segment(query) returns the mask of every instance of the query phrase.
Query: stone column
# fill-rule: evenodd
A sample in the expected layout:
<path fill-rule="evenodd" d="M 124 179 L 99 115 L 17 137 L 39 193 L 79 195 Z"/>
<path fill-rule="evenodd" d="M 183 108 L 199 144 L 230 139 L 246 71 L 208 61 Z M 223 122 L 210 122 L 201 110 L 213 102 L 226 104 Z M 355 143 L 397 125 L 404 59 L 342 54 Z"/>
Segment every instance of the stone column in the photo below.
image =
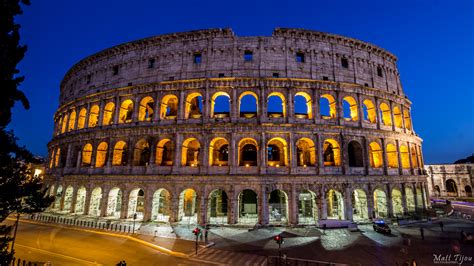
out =
<path fill-rule="evenodd" d="M 410 168 L 410 172 L 413 176 L 415 174 L 415 170 L 413 166 L 414 166 L 412 159 L 412 156 L 411 151 L 412 143 L 408 142 L 407 144 L 408 152 L 409 162 Z"/>
<path fill-rule="evenodd" d="M 212 100 L 209 94 L 209 89 L 207 85 L 205 89 L 205 94 L 203 98 L 203 115 L 202 119 L 204 123 L 208 122 L 210 117 L 211 112 L 210 107 L 211 109 L 211 102 Z"/>
<path fill-rule="evenodd" d="M 71 158 L 73 152 L 72 149 L 73 149 L 71 144 L 68 144 L 67 149 L 66 163 L 65 167 L 68 168 L 72 166 L 72 161 L 71 163 L 72 158 L 72 156 Z M 53 154 L 52 152 L 53 160 L 53 165 L 54 167 L 54 162 L 55 158 L 54 149 L 53 150 Z"/>
<path fill-rule="evenodd" d="M 368 215 L 369 219 L 375 218 L 374 215 L 374 195 L 373 197 L 374 192 L 372 189 L 371 185 L 369 183 L 369 185 L 367 188 L 367 193 L 366 198 L 367 196 L 367 201 Z"/>
<path fill-rule="evenodd" d="M 383 173 L 384 175 L 388 175 L 388 160 L 386 148 L 386 143 L 384 138 L 381 138 L 380 140 L 382 145 L 381 150 L 382 148 L 383 165 Z"/>
<path fill-rule="evenodd" d="M 182 135 L 178 133 L 175 133 L 175 150 L 173 166 L 173 172 L 177 173 L 181 167 L 181 153 L 182 139 Z"/>
<path fill-rule="evenodd" d="M 345 219 L 351 221 L 353 221 L 353 212 L 352 201 L 351 192 L 351 188 L 348 184 L 345 188 L 344 194 L 345 208 Z"/>
<path fill-rule="evenodd" d="M 113 122 L 114 124 L 118 124 L 119 122 L 120 106 L 121 105 L 120 98 L 121 97 L 117 96 L 115 98 L 115 108 Z"/>
<path fill-rule="evenodd" d="M 392 131 L 395 131 L 396 126 L 395 125 L 394 115 L 393 108 L 393 102 L 391 101 L 389 101 L 390 110 L 390 114 L 392 123 Z"/>
<path fill-rule="evenodd" d="M 230 145 L 229 163 L 230 173 L 232 174 L 236 173 L 239 166 L 238 163 L 238 148 L 236 143 L 236 139 L 237 137 L 236 133 L 232 132 L 231 134 Z"/>
<path fill-rule="evenodd" d="M 266 121 L 268 120 L 267 115 L 267 101 L 266 92 L 267 88 L 263 86 L 260 90 L 259 103 L 259 107 L 258 105 L 259 111 L 258 109 L 259 113 L 258 112 L 257 116 L 260 117 L 260 121 Z"/>
<path fill-rule="evenodd" d="M 399 174 L 402 175 L 403 175 L 403 170 L 401 157 L 400 146 L 400 142 L 397 138 L 395 141 L 395 145 L 397 150 L 397 153 L 398 166 Z"/>
<path fill-rule="evenodd" d="M 386 184 L 387 206 L 388 213 L 387 211 L 387 213 L 389 218 L 390 218 L 394 217 L 393 206 L 392 195 L 392 191 L 391 186 L 390 184 Z"/>
<path fill-rule="evenodd" d="M 268 198 L 266 185 L 262 185 L 260 190 L 260 194 L 258 197 L 258 201 L 259 205 L 258 210 L 259 217 L 258 218 L 258 222 L 262 225 L 267 225 L 269 222 L 268 203 Z"/>
<path fill-rule="evenodd" d="M 71 204 L 70 213 L 75 213 L 75 209 L 77 198 L 77 192 L 78 188 L 74 188 L 73 190 L 73 194 L 71 200 Z"/>
<path fill-rule="evenodd" d="M 91 108 L 91 104 L 89 103 L 87 103 L 87 105 L 86 110 L 87 110 L 84 124 L 84 128 L 89 128 L 89 121 Z M 76 115 L 76 118 L 80 117 L 78 116 L 80 115 Z"/>
<path fill-rule="evenodd" d="M 150 189 L 145 191 L 145 195 L 144 210 L 144 214 L 143 221 L 145 222 L 149 222 L 151 219 L 152 213 L 153 195 L 153 191 Z"/>
<path fill-rule="evenodd" d="M 133 105 L 132 122 L 137 122 L 139 117 L 139 112 L 140 100 L 139 96 L 134 96 L 136 97 L 132 100 L 134 101 Z"/>
<path fill-rule="evenodd" d="M 297 166 L 297 157 L 296 144 L 294 140 L 294 135 L 291 131 L 289 137 L 289 143 L 288 143 L 290 150 L 289 148 L 289 153 L 288 158 L 289 156 L 289 161 L 291 172 L 295 172 L 293 171 L 296 170 Z"/>
<path fill-rule="evenodd" d="M 298 223 L 298 205 L 297 207 L 298 201 L 298 194 L 296 189 L 296 185 L 292 183 L 291 186 L 291 191 L 289 200 L 288 204 L 289 210 L 289 224 L 292 225 L 297 225 Z"/>
<path fill-rule="evenodd" d="M 238 195 L 230 195 L 232 196 L 228 198 L 229 204 L 228 206 L 231 208 L 228 208 L 229 213 L 228 216 L 228 224 L 234 224 L 238 223 L 239 208 L 238 203 Z"/>
<path fill-rule="evenodd" d="M 104 187 L 102 191 L 102 197 L 100 203 L 100 212 L 99 216 L 102 217 L 106 217 L 107 215 L 108 197 L 109 191 L 111 190 L 107 187 Z"/>
<path fill-rule="evenodd" d="M 184 91 L 181 89 L 179 92 L 179 107 L 177 116 L 178 123 L 182 123 L 185 116 L 185 106 L 184 101 L 185 103 Z"/>
<path fill-rule="evenodd" d="M 99 111 L 98 121 L 97 125 L 100 126 L 104 125 L 103 124 L 103 120 L 105 104 L 105 100 L 100 100 L 99 107 L 100 108 Z"/>
<path fill-rule="evenodd" d="M 421 190 L 422 196 L 423 202 L 422 200 L 423 211 L 426 210 L 426 204 L 427 200 L 426 195 L 427 197 L 426 186 L 426 182 L 424 182 L 420 184 L 421 186 Z"/>
<path fill-rule="evenodd" d="M 92 192 L 93 189 L 92 186 L 90 186 L 86 188 L 86 195 L 84 205 L 84 210 L 83 214 L 86 215 L 88 215 L 90 210 L 90 204 Z"/>
<path fill-rule="evenodd" d="M 260 174 L 264 174 L 266 173 L 267 163 L 267 151 L 266 140 L 266 136 L 265 132 L 263 132 L 261 133 L 260 150 Z"/>
<path fill-rule="evenodd" d="M 207 214 L 208 198 L 207 198 L 205 193 L 205 189 L 202 189 L 201 195 L 199 198 L 201 199 L 198 201 L 199 205 L 198 220 L 198 224 L 202 226 L 206 225 L 207 221 Z"/>
<path fill-rule="evenodd" d="M 342 171 L 342 175 L 345 175 L 349 168 L 349 160 L 345 158 L 348 158 L 347 154 L 348 150 L 346 146 L 346 144 L 344 138 L 341 133 L 340 140 L 340 160 L 341 162 L 340 167 Z"/>
<path fill-rule="evenodd" d="M 380 110 L 379 101 L 378 97 L 375 97 L 374 100 L 375 100 L 376 116 L 377 122 L 376 120 L 377 128 L 378 129 L 380 129 L 382 121 L 382 117 L 380 115 Z"/>
<path fill-rule="evenodd" d="M 362 127 L 363 119 L 364 121 L 363 106 L 363 101 L 362 101 L 359 93 L 356 94 L 358 104 L 357 105 L 358 119 L 358 123 L 359 127 Z M 342 108 L 342 105 L 341 106 Z"/>
<path fill-rule="evenodd" d="M 289 121 L 287 122 L 292 123 L 295 119 L 294 100 L 293 94 L 294 90 L 292 88 L 288 88 L 288 91 L 287 96 L 288 94 L 287 104 L 285 104 L 286 112 L 286 121 Z"/>
<path fill-rule="evenodd" d="M 124 189 L 122 195 L 122 202 L 120 216 L 121 219 L 126 219 L 128 218 L 128 214 L 129 196 L 130 192 L 128 189 Z"/>
<path fill-rule="evenodd" d="M 233 88 L 230 97 L 231 95 L 230 104 L 230 114 L 231 122 L 234 123 L 239 119 L 239 102 L 237 94 L 237 89 L 235 88 Z"/>
<path fill-rule="evenodd" d="M 403 215 L 407 215 L 408 213 L 406 198 L 405 187 L 405 183 L 402 183 L 401 186 L 402 201 Z"/>
<path fill-rule="evenodd" d="M 327 208 L 326 193 L 326 187 L 327 186 L 323 185 L 320 191 L 320 204 L 317 205 L 321 206 L 321 210 L 320 217 L 318 217 L 322 220 L 326 220 L 327 218 L 328 212 Z"/>
<path fill-rule="evenodd" d="M 418 203 L 417 192 L 416 188 L 417 186 L 416 182 L 414 182 L 412 183 L 412 187 L 414 198 L 415 210 L 416 214 L 419 210 Z"/>
<path fill-rule="evenodd" d="M 402 119 L 402 126 L 403 132 L 407 133 L 406 124 L 405 126 L 404 111 L 405 107 L 402 105 L 400 105 L 401 119 L 402 117 L 401 121 Z"/>
<path fill-rule="evenodd" d="M 209 135 L 207 134 L 203 134 L 202 137 L 202 141 L 200 151 L 201 154 L 199 155 L 200 159 L 200 165 L 199 163 L 200 173 L 203 174 L 207 174 L 209 165 Z"/>
<path fill-rule="evenodd" d="M 177 222 L 178 218 L 179 206 L 179 194 L 175 195 L 173 195 L 170 199 L 170 216 L 169 220 L 171 224 L 172 223 Z"/>
<path fill-rule="evenodd" d="M 364 137 L 362 138 L 362 142 L 363 148 L 362 146 L 364 156 L 363 157 L 363 163 L 364 167 L 365 175 L 368 175 L 369 173 L 370 161 L 370 155 L 369 144 L 366 137 Z"/>
<path fill-rule="evenodd" d="M 314 123 L 318 123 L 320 117 L 319 104 L 319 93 L 318 89 L 313 89 L 312 103 L 313 115 L 313 120 L 316 122 Z"/>
<path fill-rule="evenodd" d="M 156 95 L 156 99 L 154 103 L 153 117 L 153 121 L 154 123 L 158 123 L 160 121 L 161 117 L 160 118 L 161 104 L 161 97 L 162 93 L 161 91 L 157 91 L 155 95 Z"/>
<path fill-rule="evenodd" d="M 315 144 L 317 148 L 316 147 L 317 156 L 318 174 L 323 174 L 324 172 L 324 164 L 323 151 L 324 145 L 323 140 L 323 136 L 320 134 L 318 134 L 317 137 L 317 143 Z"/>

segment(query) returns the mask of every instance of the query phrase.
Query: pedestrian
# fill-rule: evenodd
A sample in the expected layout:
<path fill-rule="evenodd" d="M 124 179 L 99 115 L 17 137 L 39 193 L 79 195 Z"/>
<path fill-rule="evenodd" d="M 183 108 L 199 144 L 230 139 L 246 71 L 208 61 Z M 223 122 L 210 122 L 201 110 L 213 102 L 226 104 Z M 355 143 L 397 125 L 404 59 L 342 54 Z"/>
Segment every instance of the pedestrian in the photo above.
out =
<path fill-rule="evenodd" d="M 421 226 L 420 229 L 421 239 L 424 240 L 424 230 Z"/>
<path fill-rule="evenodd" d="M 208 241 L 208 230 L 206 227 L 205 232 L 205 236 L 204 234 L 205 238 L 205 243 L 209 242 Z"/>
<path fill-rule="evenodd" d="M 443 229 L 444 225 L 442 221 L 441 221 L 440 220 L 439 225 L 442 233 L 443 232 L 445 231 Z"/>

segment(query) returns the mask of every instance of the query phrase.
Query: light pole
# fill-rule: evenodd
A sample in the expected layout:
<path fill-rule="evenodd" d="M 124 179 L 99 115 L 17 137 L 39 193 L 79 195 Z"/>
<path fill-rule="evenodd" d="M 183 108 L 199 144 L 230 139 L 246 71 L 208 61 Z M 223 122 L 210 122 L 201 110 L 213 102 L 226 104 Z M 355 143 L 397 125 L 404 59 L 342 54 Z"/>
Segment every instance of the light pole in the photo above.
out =
<path fill-rule="evenodd" d="M 133 218 L 133 222 L 132 235 L 134 234 L 135 228 L 135 221 L 137 217 L 137 215 L 138 214 L 134 213 Z"/>
<path fill-rule="evenodd" d="M 198 250 L 198 237 L 201 231 L 197 226 L 193 231 L 193 234 L 194 232 L 196 238 L 195 243 L 195 253 L 197 256 Z"/>

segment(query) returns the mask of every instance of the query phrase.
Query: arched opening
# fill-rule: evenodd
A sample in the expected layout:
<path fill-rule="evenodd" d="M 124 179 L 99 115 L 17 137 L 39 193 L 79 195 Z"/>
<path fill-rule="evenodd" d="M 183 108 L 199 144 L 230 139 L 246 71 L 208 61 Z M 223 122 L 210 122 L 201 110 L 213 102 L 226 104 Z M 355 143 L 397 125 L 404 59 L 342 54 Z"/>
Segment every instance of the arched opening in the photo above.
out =
<path fill-rule="evenodd" d="M 76 113 L 73 109 L 73 112 L 72 110 L 69 117 L 68 130 L 69 131 L 71 131 L 75 129 L 76 117 Z"/>
<path fill-rule="evenodd" d="M 194 189 L 186 189 L 180 193 L 179 201 L 179 205 L 178 220 L 189 224 L 193 224 L 197 222 L 197 214 L 198 212 L 197 195 Z"/>
<path fill-rule="evenodd" d="M 333 139 L 327 139 L 324 141 L 323 150 L 324 162 L 324 166 L 340 166 L 341 161 L 340 154 L 340 150 L 339 145 L 337 141 Z"/>
<path fill-rule="evenodd" d="M 312 101 L 311 97 L 308 93 L 304 92 L 299 92 L 295 94 L 294 101 L 295 116 L 296 118 L 307 119 L 311 119 L 313 118 L 312 105 Z"/>
<path fill-rule="evenodd" d="M 412 213 L 415 212 L 415 199 L 414 194 L 412 189 L 408 187 L 405 187 L 406 206 L 408 212 Z"/>
<path fill-rule="evenodd" d="M 91 144 L 89 143 L 88 143 L 83 147 L 82 154 L 81 167 L 90 167 L 91 165 L 92 154 L 93 148 Z"/>
<path fill-rule="evenodd" d="M 411 126 L 411 121 L 410 114 L 408 109 L 404 109 L 403 111 L 403 115 L 405 124 L 405 128 L 410 130 L 412 129 Z"/>
<path fill-rule="evenodd" d="M 55 186 L 53 183 L 49 189 L 49 196 L 54 196 L 55 194 Z M 54 202 L 53 203 L 54 205 Z"/>
<path fill-rule="evenodd" d="M 316 224 L 318 220 L 318 208 L 316 202 L 316 194 L 313 192 L 309 190 L 304 190 L 299 194 L 298 201 L 298 224 L 305 224 L 307 225 Z"/>
<path fill-rule="evenodd" d="M 67 128 L 68 120 L 68 116 L 66 113 L 63 117 L 63 119 L 61 129 L 61 133 L 65 133 Z"/>
<path fill-rule="evenodd" d="M 372 168 L 381 168 L 383 165 L 383 155 L 382 150 L 380 146 L 377 142 L 371 142 L 369 145 L 369 154 L 370 164 Z"/>
<path fill-rule="evenodd" d="M 152 121 L 154 112 L 154 105 L 155 107 L 154 100 L 149 96 L 145 97 L 140 101 L 139 109 L 139 112 L 138 117 L 139 121 Z"/>
<path fill-rule="evenodd" d="M 220 189 L 218 189 L 211 192 L 209 196 L 207 215 L 209 223 L 214 224 L 227 224 L 228 201 L 228 198 L 226 192 Z"/>
<path fill-rule="evenodd" d="M 128 123 L 132 121 L 133 109 L 133 101 L 129 99 L 123 101 L 120 107 L 119 118 L 119 124 L 122 123 Z"/>
<path fill-rule="evenodd" d="M 196 167 L 200 165 L 200 144 L 198 140 L 194 138 L 188 138 L 183 142 L 182 151 L 182 166 L 187 166 Z"/>
<path fill-rule="evenodd" d="M 119 188 L 115 187 L 110 190 L 108 197 L 107 206 L 107 211 L 106 215 L 109 217 L 119 218 L 121 217 L 122 199 L 122 192 Z"/>
<path fill-rule="evenodd" d="M 201 118 L 202 114 L 202 95 L 199 93 L 191 93 L 187 96 L 185 104 L 185 119 L 197 119 Z"/>
<path fill-rule="evenodd" d="M 363 167 L 363 154 L 362 147 L 359 142 L 355 141 L 351 141 L 348 145 L 348 149 L 349 165 L 351 167 Z"/>
<path fill-rule="evenodd" d="M 452 196 L 457 197 L 458 195 L 458 191 L 457 186 L 454 180 L 452 179 L 447 179 L 445 183 L 446 189 L 446 193 L 447 191 L 448 196 Z"/>
<path fill-rule="evenodd" d="M 97 152 L 96 157 L 95 167 L 104 167 L 107 160 L 108 146 L 109 145 L 105 142 L 101 142 L 98 146 L 97 148 Z"/>
<path fill-rule="evenodd" d="M 368 215 L 367 198 L 365 191 L 361 189 L 355 189 L 352 194 L 353 219 L 355 221 L 367 220 L 369 217 Z"/>
<path fill-rule="evenodd" d="M 281 166 L 287 166 L 287 159 L 288 149 L 287 144 L 285 140 L 281 138 L 273 138 L 268 142 L 267 146 L 267 150 L 268 166 L 280 167 Z"/>
<path fill-rule="evenodd" d="M 148 165 L 150 158 L 150 150 L 149 143 L 144 139 L 140 139 L 136 144 L 134 150 L 134 156 L 133 165 L 136 166 L 148 166 Z"/>
<path fill-rule="evenodd" d="M 410 168 L 409 153 L 407 146 L 403 145 L 401 145 L 400 148 L 400 156 L 402 167 L 403 168 L 408 169 Z"/>
<path fill-rule="evenodd" d="M 387 200 L 386 193 L 382 190 L 377 188 L 374 192 L 374 206 L 375 218 L 384 218 L 388 216 L 387 204 Z"/>
<path fill-rule="evenodd" d="M 215 138 L 211 141 L 209 151 L 210 158 L 209 156 L 209 165 L 214 166 L 224 166 L 228 165 L 229 155 L 229 144 L 227 140 L 223 138 Z"/>
<path fill-rule="evenodd" d="M 472 197 L 472 190 L 471 186 L 467 185 L 466 187 L 465 185 L 465 190 L 467 198 L 468 197 Z"/>
<path fill-rule="evenodd" d="M 62 185 L 59 185 L 56 191 L 55 197 L 55 201 L 54 204 L 53 209 L 60 209 L 61 200 L 63 193 L 63 189 Z"/>
<path fill-rule="evenodd" d="M 85 122 L 87 114 L 87 112 L 86 108 L 82 108 L 79 113 L 77 128 L 78 129 L 83 129 L 85 126 Z"/>
<path fill-rule="evenodd" d="M 252 118 L 257 116 L 258 108 L 258 97 L 255 93 L 250 91 L 247 91 L 242 93 L 239 97 L 239 113 L 240 117 L 248 118 Z"/>
<path fill-rule="evenodd" d="M 58 147 L 56 150 L 56 151 L 54 159 L 54 165 L 55 167 L 59 167 L 60 160 L 61 154 L 61 149 Z"/>
<path fill-rule="evenodd" d="M 56 126 L 56 130 L 55 134 L 57 135 L 61 134 L 61 127 L 63 123 L 63 121 L 62 123 L 63 117 L 60 117 L 58 122 Z"/>
<path fill-rule="evenodd" d="M 109 125 L 113 123 L 113 121 L 115 105 L 113 102 L 110 102 L 106 104 L 104 108 L 103 119 L 102 124 L 105 125 Z"/>
<path fill-rule="evenodd" d="M 329 94 L 324 94 L 320 96 L 320 114 L 323 119 L 331 119 L 336 118 L 336 104 L 335 100 L 333 96 Z"/>
<path fill-rule="evenodd" d="M 73 192 L 74 190 L 72 186 L 68 186 L 65 191 L 64 199 L 63 204 L 63 211 L 70 211 L 72 206 Z"/>
<path fill-rule="evenodd" d="M 419 166 L 418 167 L 417 153 L 416 148 L 413 146 L 411 146 L 411 156 L 413 168 L 418 168 Z"/>
<path fill-rule="evenodd" d="M 397 106 L 396 105 L 393 109 L 394 122 L 396 127 L 398 128 L 402 128 L 403 124 L 402 119 L 402 115 L 399 107 Z"/>
<path fill-rule="evenodd" d="M 98 217 L 100 214 L 100 203 L 102 196 L 102 189 L 99 187 L 97 187 L 93 189 L 91 195 L 89 209 L 89 213 L 87 213 L 91 216 L 94 216 Z"/>
<path fill-rule="evenodd" d="M 383 124 L 387 126 L 391 126 L 392 124 L 391 112 L 389 106 L 385 103 L 381 103 L 380 106 L 380 116 L 382 119 Z"/>
<path fill-rule="evenodd" d="M 344 119 L 348 121 L 356 121 L 359 119 L 358 114 L 358 106 L 356 100 L 351 96 L 346 96 L 345 98 L 344 96 L 342 103 Z"/>
<path fill-rule="evenodd" d="M 77 192 L 75 208 L 75 213 L 78 214 L 84 214 L 85 209 L 83 208 L 85 207 L 86 195 L 87 192 L 85 187 L 83 186 L 81 186 L 78 190 Z"/>
<path fill-rule="evenodd" d="M 175 95 L 171 94 L 163 97 L 161 102 L 160 111 L 160 118 L 163 119 L 176 119 L 178 112 L 178 97 Z"/>
<path fill-rule="evenodd" d="M 144 192 L 142 189 L 136 188 L 130 192 L 129 198 L 128 209 L 128 213 L 127 218 L 133 218 L 136 213 L 136 220 L 140 220 L 139 221 L 143 220 L 144 212 L 145 199 L 144 198 Z"/>
<path fill-rule="evenodd" d="M 287 117 L 286 116 L 286 105 L 285 98 L 283 94 L 279 92 L 273 92 L 268 95 L 267 102 L 267 113 L 268 117 L 273 118 Z"/>
<path fill-rule="evenodd" d="M 157 144 L 156 151 L 156 164 L 162 166 L 173 166 L 174 148 L 173 142 L 169 139 L 162 139 L 164 140 L 160 140 Z"/>
<path fill-rule="evenodd" d="M 402 196 L 401 192 L 398 188 L 394 188 L 393 190 L 392 188 L 392 193 L 391 198 L 392 196 L 392 202 L 393 214 L 395 217 L 399 217 L 403 216 L 403 211 Z"/>
<path fill-rule="evenodd" d="M 440 187 L 437 185 L 435 185 L 434 188 L 435 197 L 440 197 L 441 193 Z"/>
<path fill-rule="evenodd" d="M 243 224 L 256 224 L 258 221 L 258 201 L 257 194 L 252 190 L 246 189 L 240 192 L 238 199 L 239 203 L 239 212 L 238 223 Z"/>
<path fill-rule="evenodd" d="M 257 166 L 258 164 L 258 147 L 257 142 L 253 139 L 249 138 L 245 138 L 240 141 L 238 146 L 239 148 L 239 166 Z"/>
<path fill-rule="evenodd" d="M 387 156 L 388 166 L 390 168 L 398 168 L 398 153 L 396 148 L 394 144 L 389 143 L 386 147 L 386 152 Z"/>
<path fill-rule="evenodd" d="M 288 198 L 285 192 L 281 190 L 277 189 L 278 190 L 273 190 L 270 194 L 269 198 L 269 202 L 268 206 L 269 210 L 269 222 L 272 224 L 286 224 L 288 221 Z"/>
<path fill-rule="evenodd" d="M 156 190 L 153 196 L 152 209 L 152 215 L 151 219 L 154 221 L 163 222 L 168 222 L 170 217 L 171 210 L 170 208 L 171 196 L 168 190 L 161 188 L 163 189 L 160 189 Z"/>
<path fill-rule="evenodd" d="M 91 107 L 89 116 L 88 127 L 91 128 L 95 127 L 98 125 L 98 121 L 99 117 L 100 107 L 96 104 Z"/>
<path fill-rule="evenodd" d="M 300 166 L 304 167 L 309 166 L 314 166 L 316 163 L 316 149 L 314 143 L 311 139 L 307 138 L 300 138 L 296 143 L 297 161 L 297 165 Z"/>
<path fill-rule="evenodd" d="M 211 112 L 210 116 L 214 118 L 225 118 L 230 116 L 230 96 L 225 92 L 217 92 L 212 96 L 211 103 Z"/>
<path fill-rule="evenodd" d="M 338 191 L 332 189 L 328 191 L 327 196 L 327 219 L 345 220 L 344 211 L 344 200 L 342 194 Z"/>
<path fill-rule="evenodd" d="M 416 207 L 420 209 L 424 208 L 423 207 L 424 195 L 421 189 L 422 188 L 417 187 L 416 190 L 416 194 L 417 202 L 416 200 L 417 205 Z"/>
<path fill-rule="evenodd" d="M 365 99 L 363 102 L 363 109 L 364 121 L 374 124 L 376 123 L 376 108 L 372 101 L 368 99 Z"/>
<path fill-rule="evenodd" d="M 112 165 L 117 166 L 122 166 L 127 164 L 128 162 L 128 147 L 125 141 L 119 141 L 115 144 L 114 148 L 113 155 Z"/>

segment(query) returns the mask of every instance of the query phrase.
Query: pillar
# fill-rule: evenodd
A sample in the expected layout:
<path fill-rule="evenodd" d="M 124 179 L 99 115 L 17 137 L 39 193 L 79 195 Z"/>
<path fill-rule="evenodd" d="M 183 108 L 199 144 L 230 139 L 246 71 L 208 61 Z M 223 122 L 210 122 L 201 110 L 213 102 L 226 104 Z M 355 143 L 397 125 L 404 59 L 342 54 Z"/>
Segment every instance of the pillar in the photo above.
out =
<path fill-rule="evenodd" d="M 298 223 L 298 193 L 296 189 L 296 185 L 295 184 L 291 184 L 291 192 L 289 196 L 288 202 L 289 212 L 289 224 L 292 225 L 297 225 Z"/>
<path fill-rule="evenodd" d="M 405 187 L 405 183 L 402 183 L 401 186 L 402 202 L 403 214 L 405 215 L 409 214 L 408 213 L 406 198 Z"/>
<path fill-rule="evenodd" d="M 120 104 L 121 106 L 120 98 L 118 95 L 115 99 L 115 108 L 113 122 L 114 124 L 118 124 L 119 122 Z"/>
<path fill-rule="evenodd" d="M 285 99 L 287 102 L 287 104 L 285 104 L 286 111 L 283 111 L 287 114 L 285 120 L 291 123 L 293 122 L 295 118 L 294 101 L 294 91 L 292 88 L 288 88 L 288 94 L 287 92 L 288 97 L 287 98 L 289 99 Z"/>
<path fill-rule="evenodd" d="M 389 218 L 394 217 L 393 206 L 392 195 L 392 191 L 391 186 L 390 184 L 386 184 L 386 188 L 387 204 L 387 213 Z"/>
<path fill-rule="evenodd" d="M 351 221 L 353 220 L 353 211 L 352 202 L 351 191 L 351 187 L 347 185 L 344 191 L 344 202 L 345 212 L 344 210 L 345 215 L 345 219 Z"/>
<path fill-rule="evenodd" d="M 129 197 L 130 191 L 127 189 L 123 189 L 122 194 L 122 203 L 121 207 L 120 216 L 121 219 L 125 219 L 128 217 L 128 213 Z"/>
<path fill-rule="evenodd" d="M 101 100 L 99 106 L 100 109 L 99 110 L 98 123 L 97 124 L 98 126 L 102 126 L 103 124 L 103 118 L 104 114 L 105 102 L 104 100 Z"/>
<path fill-rule="evenodd" d="M 321 206 L 320 219 L 322 220 L 326 220 L 327 218 L 328 213 L 327 208 L 326 193 L 326 189 L 325 185 L 323 185 L 320 191 L 320 204 L 317 205 L 320 206 Z"/>
<path fill-rule="evenodd" d="M 268 204 L 268 200 L 267 189 L 266 185 L 262 185 L 260 191 L 261 191 L 259 196 L 258 197 L 258 205 L 259 205 L 258 209 L 258 213 L 259 215 L 258 220 L 261 225 L 267 225 L 269 222 Z"/>
<path fill-rule="evenodd" d="M 70 213 L 75 213 L 75 210 L 77 198 L 77 193 L 78 189 L 74 188 L 73 191 L 72 199 L 71 200 L 71 204 Z"/>
<path fill-rule="evenodd" d="M 100 203 L 100 212 L 99 216 L 102 217 L 106 217 L 107 215 L 108 198 L 109 198 L 108 196 L 110 189 L 106 187 L 107 188 L 103 188 L 102 193 L 102 197 Z"/>
<path fill-rule="evenodd" d="M 418 212 L 419 211 L 418 202 L 416 187 L 416 182 L 413 182 L 412 184 L 412 188 L 414 197 L 415 211 L 416 212 Z"/>
<path fill-rule="evenodd" d="M 179 209 L 179 193 L 175 195 L 173 195 L 171 196 L 170 201 L 170 215 L 169 222 L 172 223 L 177 222 Z"/>
<path fill-rule="evenodd" d="M 266 136 L 265 132 L 263 132 L 261 133 L 260 150 L 260 174 L 264 174 L 266 173 L 267 163 L 267 149 L 266 140 Z"/>
<path fill-rule="evenodd" d="M 145 193 L 144 212 L 143 222 L 149 222 L 151 219 L 152 212 L 153 196 L 153 191 L 151 190 L 146 190 Z"/>
<path fill-rule="evenodd" d="M 237 89 L 235 88 L 233 88 L 230 96 L 231 97 L 230 102 L 230 118 L 232 123 L 235 123 L 239 118 L 239 111 L 238 106 L 240 102 L 239 102 L 237 94 Z"/>

